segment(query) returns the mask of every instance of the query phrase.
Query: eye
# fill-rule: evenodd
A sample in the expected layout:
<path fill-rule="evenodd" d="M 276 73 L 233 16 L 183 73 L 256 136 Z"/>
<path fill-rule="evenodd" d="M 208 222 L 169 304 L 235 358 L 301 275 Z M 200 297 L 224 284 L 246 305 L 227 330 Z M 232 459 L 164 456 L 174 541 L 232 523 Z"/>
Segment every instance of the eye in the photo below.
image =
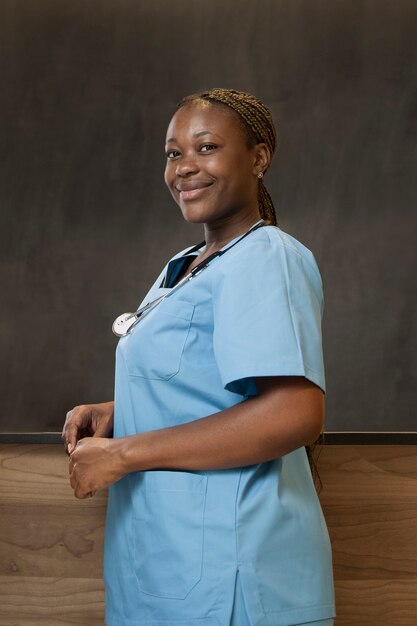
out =
<path fill-rule="evenodd" d="M 214 144 L 203 144 L 200 149 L 200 151 L 204 153 L 207 152 L 214 150 L 217 146 Z"/>
<path fill-rule="evenodd" d="M 166 151 L 166 155 L 167 159 L 172 159 L 178 157 L 180 154 L 181 153 L 177 150 L 168 150 L 170 151 Z"/>

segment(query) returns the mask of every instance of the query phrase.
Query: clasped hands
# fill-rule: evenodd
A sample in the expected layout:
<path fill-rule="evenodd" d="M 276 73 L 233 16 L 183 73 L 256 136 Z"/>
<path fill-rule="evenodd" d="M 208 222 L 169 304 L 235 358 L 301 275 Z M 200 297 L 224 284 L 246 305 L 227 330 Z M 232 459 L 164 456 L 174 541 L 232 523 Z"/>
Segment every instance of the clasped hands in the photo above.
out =
<path fill-rule="evenodd" d="M 120 439 L 112 439 L 114 402 L 92 405 L 86 405 L 78 406 L 68 412 L 62 433 L 62 438 L 66 451 L 69 456 L 69 467 L 70 483 L 76 497 L 82 499 L 93 496 L 98 490 L 106 487 L 122 478 L 124 474 L 122 467 L 120 451 L 121 443 Z"/>

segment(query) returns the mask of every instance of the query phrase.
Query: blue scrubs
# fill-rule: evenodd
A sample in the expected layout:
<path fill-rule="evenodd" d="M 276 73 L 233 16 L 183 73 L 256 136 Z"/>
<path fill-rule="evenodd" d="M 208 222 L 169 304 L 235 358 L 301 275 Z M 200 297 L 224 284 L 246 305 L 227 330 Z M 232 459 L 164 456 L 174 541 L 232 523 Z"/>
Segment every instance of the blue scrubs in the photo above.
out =
<path fill-rule="evenodd" d="M 329 619 L 335 616 L 331 550 L 327 528 L 312 479 L 304 447 L 269 462 L 223 470 L 200 471 L 158 470 L 130 473 L 109 489 L 105 544 L 106 626 L 230 626 L 235 612 L 244 608 L 249 626 L 287 626 Z M 255 230 L 177 291 L 171 293 L 136 326 L 130 335 L 120 339 L 116 352 L 115 415 L 114 437 L 126 436 L 194 421 L 221 411 L 257 394 L 255 376 L 305 376 L 325 391 L 321 330 L 323 302 L 321 278 L 312 253 L 296 240 L 273 225 Z M 164 280 L 168 272 L 174 282 L 179 266 L 188 264 L 186 248 L 170 260 L 141 304 L 170 291 Z M 239 236 L 222 248 L 229 248 Z M 240 595 L 236 594 L 238 576 Z"/>

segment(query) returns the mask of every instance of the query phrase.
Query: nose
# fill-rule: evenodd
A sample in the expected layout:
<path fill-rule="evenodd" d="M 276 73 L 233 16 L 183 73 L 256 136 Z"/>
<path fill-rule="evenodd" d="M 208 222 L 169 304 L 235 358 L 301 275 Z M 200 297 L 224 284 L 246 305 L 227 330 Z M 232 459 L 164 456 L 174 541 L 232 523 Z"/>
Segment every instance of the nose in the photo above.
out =
<path fill-rule="evenodd" d="M 184 155 L 177 161 L 176 168 L 176 172 L 177 176 L 184 177 L 194 174 L 199 170 L 197 162 L 195 158 L 191 155 Z"/>

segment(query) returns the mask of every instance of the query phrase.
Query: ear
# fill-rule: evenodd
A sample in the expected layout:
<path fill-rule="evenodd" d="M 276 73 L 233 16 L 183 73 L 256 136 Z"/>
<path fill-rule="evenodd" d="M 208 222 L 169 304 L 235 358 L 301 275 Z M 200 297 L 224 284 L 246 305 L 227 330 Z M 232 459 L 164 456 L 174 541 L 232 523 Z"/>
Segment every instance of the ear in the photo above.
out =
<path fill-rule="evenodd" d="M 253 171 L 256 176 L 260 172 L 265 173 L 268 168 L 269 168 L 271 160 L 271 155 L 269 149 L 265 143 L 260 143 L 255 145 L 254 150 L 254 166 Z"/>

